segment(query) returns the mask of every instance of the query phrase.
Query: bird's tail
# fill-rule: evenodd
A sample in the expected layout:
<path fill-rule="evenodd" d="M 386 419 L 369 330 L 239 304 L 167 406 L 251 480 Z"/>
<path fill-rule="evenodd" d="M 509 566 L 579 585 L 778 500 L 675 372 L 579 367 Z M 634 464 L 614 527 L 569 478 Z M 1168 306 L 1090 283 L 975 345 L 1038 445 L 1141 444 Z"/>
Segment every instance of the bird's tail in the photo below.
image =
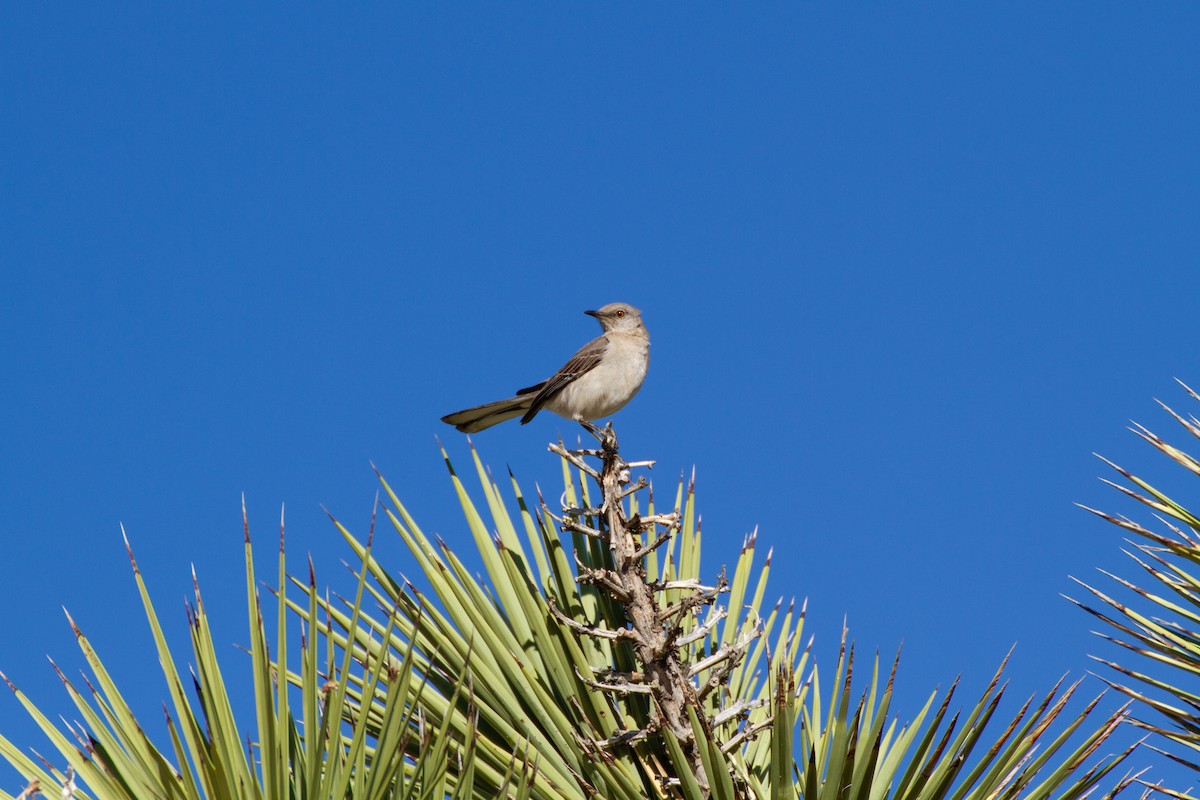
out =
<path fill-rule="evenodd" d="M 530 394 L 497 401 L 450 414 L 441 418 L 443 422 L 453 425 L 458 430 L 465 433 L 475 433 L 507 420 L 521 416 L 530 408 L 535 395 Z"/>

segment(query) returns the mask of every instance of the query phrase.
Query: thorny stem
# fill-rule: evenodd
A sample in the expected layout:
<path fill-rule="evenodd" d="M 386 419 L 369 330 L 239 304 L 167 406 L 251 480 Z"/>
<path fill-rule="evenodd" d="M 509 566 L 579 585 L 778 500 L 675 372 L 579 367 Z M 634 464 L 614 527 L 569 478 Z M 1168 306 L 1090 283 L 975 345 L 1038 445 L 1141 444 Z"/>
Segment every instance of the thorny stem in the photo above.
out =
<path fill-rule="evenodd" d="M 616 435 L 610 423 L 604 428 L 582 423 L 600 444 L 599 449 L 568 450 L 560 444 L 551 444 L 549 448 L 598 482 L 602 501 L 593 509 L 563 507 L 563 518 L 554 517 L 563 531 L 572 531 L 596 538 L 608 546 L 613 561 L 611 570 L 585 565 L 576 557 L 580 583 L 597 586 L 622 608 L 630 628 L 615 632 L 569 618 L 551 602 L 551 609 L 557 618 L 579 634 L 628 641 L 638 664 L 636 678 L 606 670 L 597 670 L 598 681 L 581 678 L 588 686 L 619 695 L 648 693 L 653 699 L 653 715 L 643 730 L 627 731 L 595 745 L 606 747 L 632 743 L 665 728 L 677 738 L 699 785 L 707 792 L 710 782 L 705 772 L 688 711 L 692 707 L 711 738 L 713 724 L 703 708 L 697 688 L 692 679 L 704 666 L 686 663 L 681 643 L 695 641 L 692 636 L 685 637 L 682 621 L 688 611 L 713 604 L 718 593 L 727 590 L 724 575 L 715 587 L 703 586 L 697 581 L 649 582 L 644 557 L 670 540 L 681 524 L 679 513 L 627 516 L 623 500 L 650 484 L 644 477 L 631 478 L 630 469 L 654 462 L 627 462 L 620 457 Z M 757 626 L 732 647 L 709 656 L 709 666 L 726 660 L 728 669 L 717 671 L 724 679 L 745 654 L 746 648 L 761 629 Z M 655 594 L 667 588 L 685 591 L 684 599 L 664 611 Z M 598 471 L 582 460 L 593 456 L 601 461 Z M 745 709 L 738 708 L 717 721 L 741 715 Z M 583 514 L 594 517 L 593 528 L 582 523 Z M 725 615 L 721 609 L 709 621 L 712 626 Z M 706 684 L 705 695 L 716 687 Z"/>

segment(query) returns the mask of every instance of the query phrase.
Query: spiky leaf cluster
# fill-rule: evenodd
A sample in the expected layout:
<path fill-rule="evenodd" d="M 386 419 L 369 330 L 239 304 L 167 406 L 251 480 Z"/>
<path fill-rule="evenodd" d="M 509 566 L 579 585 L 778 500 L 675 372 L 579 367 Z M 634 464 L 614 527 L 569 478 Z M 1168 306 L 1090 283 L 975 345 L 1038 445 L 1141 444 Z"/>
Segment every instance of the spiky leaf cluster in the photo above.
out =
<path fill-rule="evenodd" d="M 1080 581 L 1098 603 L 1078 604 L 1106 625 L 1101 635 L 1121 648 L 1130 658 L 1123 663 L 1103 658 L 1096 659 L 1121 676 L 1109 683 L 1137 702 L 1145 712 L 1135 721 L 1170 745 L 1169 756 L 1200 772 L 1200 561 L 1200 518 L 1181 503 L 1125 469 L 1102 458 L 1124 482 L 1105 481 L 1150 511 L 1162 528 L 1155 530 L 1127 517 L 1083 507 L 1132 534 L 1126 552 L 1140 570 L 1141 580 L 1136 582 L 1105 571 L 1105 575 L 1130 592 L 1135 599 L 1128 603 Z M 1130 430 L 1191 475 L 1200 477 L 1200 460 L 1136 423 Z M 1200 439 L 1200 419 L 1193 415 L 1182 416 L 1160 402 L 1163 409 L 1191 436 Z M 1200 400 L 1199 394 L 1181 383 L 1192 400 Z"/>
<path fill-rule="evenodd" d="M 275 623 L 264 622 L 246 536 L 250 668 L 254 676 L 255 708 L 235 713 L 224 684 L 199 591 L 190 615 L 194 661 L 188 690 L 139 574 L 135 572 L 171 699 L 166 748 L 159 748 L 135 718 L 84 636 L 78 636 L 93 677 L 86 693 L 67 685 L 81 719 L 65 734 L 25 696 L 17 695 L 51 740 L 56 754 L 41 763 L 0 738 L 0 753 L 46 793 L 95 798 L 627 798 L 805 798 L 809 800 L 964 800 L 1078 798 L 1093 796 L 1127 754 L 1102 751 L 1124 712 L 1102 713 L 1094 700 L 1077 713 L 1067 711 L 1075 686 L 1055 689 L 1002 714 L 1003 679 L 998 671 L 974 706 L 955 711 L 953 690 L 933 693 L 914 719 L 899 721 L 891 708 L 897 663 L 882 672 L 877 659 L 865 680 L 845 639 L 832 673 L 817 670 L 803 641 L 804 608 L 765 603 L 771 558 L 759 559 L 756 536 L 746 537 L 730 578 L 704 581 L 700 573 L 701 534 L 693 483 L 681 481 L 664 507 L 649 492 L 643 502 L 632 473 L 615 496 L 578 454 L 560 446 L 564 491 L 557 515 L 525 494 L 512 476 L 499 483 L 474 453 L 475 498 L 443 454 L 486 576 L 476 576 L 444 541 L 426 535 L 384 480 L 383 516 L 408 548 L 425 590 L 378 560 L 371 547 L 376 527 L 361 537 L 337 523 L 357 562 L 355 590 L 343 598 L 319 588 L 311 567 L 304 578 L 287 576 L 281 545 Z M 647 655 L 638 653 L 628 606 L 599 579 L 603 570 L 616 569 L 611 538 L 600 537 L 618 506 L 626 524 L 638 519 L 633 575 L 645 581 L 686 682 L 679 723 L 664 724 L 662 701 L 655 693 L 630 690 L 647 673 Z M 1107 783 L 1106 798 L 1130 784 L 1129 775 Z"/>

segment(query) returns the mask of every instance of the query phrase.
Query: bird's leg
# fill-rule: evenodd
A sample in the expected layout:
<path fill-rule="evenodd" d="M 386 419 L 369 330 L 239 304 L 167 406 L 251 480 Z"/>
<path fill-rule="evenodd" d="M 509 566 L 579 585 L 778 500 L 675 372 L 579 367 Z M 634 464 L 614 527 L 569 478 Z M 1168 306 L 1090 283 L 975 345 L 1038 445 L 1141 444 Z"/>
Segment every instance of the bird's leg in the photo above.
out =
<path fill-rule="evenodd" d="M 590 421 L 579 417 L 577 421 L 594 437 L 600 442 L 601 450 L 610 455 L 615 455 L 617 451 L 617 443 L 611 420 L 607 424 L 603 429 Z"/>
<path fill-rule="evenodd" d="M 577 420 L 585 430 L 603 444 L 606 431 L 585 418 L 579 417 Z"/>

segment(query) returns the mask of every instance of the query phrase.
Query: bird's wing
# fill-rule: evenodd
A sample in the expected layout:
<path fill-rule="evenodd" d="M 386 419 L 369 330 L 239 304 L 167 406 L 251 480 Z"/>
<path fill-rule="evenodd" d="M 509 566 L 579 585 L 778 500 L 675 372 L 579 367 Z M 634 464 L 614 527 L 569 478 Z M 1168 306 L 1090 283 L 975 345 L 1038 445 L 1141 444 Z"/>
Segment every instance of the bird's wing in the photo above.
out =
<path fill-rule="evenodd" d="M 538 392 L 547 383 L 544 381 L 529 387 L 517 390 L 516 396 L 522 396 Z"/>
<path fill-rule="evenodd" d="M 523 395 L 527 391 L 538 390 L 531 406 L 521 419 L 522 425 L 533 419 L 546 402 L 577 378 L 594 368 L 600 363 L 608 346 L 607 337 L 602 335 L 585 345 L 550 378 L 537 386 L 518 393 Z"/>

